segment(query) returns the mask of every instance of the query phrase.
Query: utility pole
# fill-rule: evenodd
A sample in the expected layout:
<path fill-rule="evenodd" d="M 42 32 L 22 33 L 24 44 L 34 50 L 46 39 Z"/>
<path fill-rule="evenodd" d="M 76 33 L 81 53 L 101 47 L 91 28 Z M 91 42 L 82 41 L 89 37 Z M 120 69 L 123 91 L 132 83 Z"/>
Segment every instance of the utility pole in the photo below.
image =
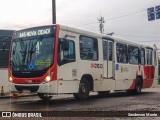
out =
<path fill-rule="evenodd" d="M 52 0 L 52 23 L 55 24 L 56 24 L 56 0 Z"/>
<path fill-rule="evenodd" d="M 99 20 L 99 25 L 100 33 L 103 33 L 104 31 L 104 26 L 105 20 L 104 22 L 104 17 L 100 17 L 102 18 L 97 18 L 98 22 Z"/>

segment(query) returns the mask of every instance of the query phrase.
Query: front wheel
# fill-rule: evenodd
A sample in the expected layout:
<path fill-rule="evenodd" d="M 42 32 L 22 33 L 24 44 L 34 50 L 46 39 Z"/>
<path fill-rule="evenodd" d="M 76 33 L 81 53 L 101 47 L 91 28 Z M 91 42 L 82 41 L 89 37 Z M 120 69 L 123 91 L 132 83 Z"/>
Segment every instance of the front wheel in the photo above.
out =
<path fill-rule="evenodd" d="M 49 100 L 53 97 L 49 94 L 41 93 L 38 93 L 39 98 L 46 102 L 51 101 Z"/>
<path fill-rule="evenodd" d="M 82 79 L 79 86 L 79 90 L 78 93 L 73 94 L 76 100 L 77 99 L 87 99 L 89 96 L 90 91 L 90 87 L 88 81 L 86 79 Z"/>

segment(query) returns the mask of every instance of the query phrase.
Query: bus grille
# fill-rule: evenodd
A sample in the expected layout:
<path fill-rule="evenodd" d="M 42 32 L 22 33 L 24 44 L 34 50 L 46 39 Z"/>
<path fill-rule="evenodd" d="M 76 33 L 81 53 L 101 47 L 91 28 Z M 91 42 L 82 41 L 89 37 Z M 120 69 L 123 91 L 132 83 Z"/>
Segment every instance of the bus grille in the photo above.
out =
<path fill-rule="evenodd" d="M 15 88 L 18 89 L 16 90 L 22 92 L 24 90 L 30 90 L 32 92 L 37 92 L 39 88 L 39 86 L 17 86 L 16 84 Z"/>

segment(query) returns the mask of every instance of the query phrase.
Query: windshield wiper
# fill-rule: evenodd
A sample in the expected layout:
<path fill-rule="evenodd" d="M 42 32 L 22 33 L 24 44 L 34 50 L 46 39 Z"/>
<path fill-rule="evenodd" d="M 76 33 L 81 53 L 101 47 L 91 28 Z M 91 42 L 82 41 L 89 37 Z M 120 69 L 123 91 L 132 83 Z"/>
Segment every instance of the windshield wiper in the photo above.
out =
<path fill-rule="evenodd" d="M 32 55 L 36 50 L 36 46 L 39 41 L 42 41 L 43 37 L 39 37 L 41 38 L 38 38 L 36 42 L 33 44 L 32 42 L 31 49 L 29 51 L 30 62 L 32 59 Z M 29 45 L 29 47 L 30 47 L 30 46 Z"/>
<path fill-rule="evenodd" d="M 24 66 L 26 58 L 27 52 L 27 44 L 25 45 L 22 39 L 20 39 L 20 43 L 21 49 L 20 53 L 22 54 L 22 62 Z"/>

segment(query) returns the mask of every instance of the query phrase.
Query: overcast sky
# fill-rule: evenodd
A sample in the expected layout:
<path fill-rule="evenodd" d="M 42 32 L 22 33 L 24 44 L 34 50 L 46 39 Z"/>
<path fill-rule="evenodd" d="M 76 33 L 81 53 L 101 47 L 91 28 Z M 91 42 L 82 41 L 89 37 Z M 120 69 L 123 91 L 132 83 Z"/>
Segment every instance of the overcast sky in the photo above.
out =
<path fill-rule="evenodd" d="M 158 20 L 148 22 L 147 15 L 147 8 L 152 7 L 156 7 L 154 6 L 160 5 L 160 0 L 56 0 L 57 8 L 57 23 L 63 24 L 94 31 L 99 32 L 99 25 L 97 19 L 97 17 L 103 16 L 105 20 L 104 28 L 106 33 L 115 32 L 114 36 L 117 36 L 134 41 L 147 41 L 146 44 L 156 44 L 160 49 L 160 19 Z M 29 27 L 40 25 L 47 25 L 52 23 L 52 3 L 51 5 L 52 0 L 0 0 L 0 29 L 13 29 L 17 30 Z"/>

